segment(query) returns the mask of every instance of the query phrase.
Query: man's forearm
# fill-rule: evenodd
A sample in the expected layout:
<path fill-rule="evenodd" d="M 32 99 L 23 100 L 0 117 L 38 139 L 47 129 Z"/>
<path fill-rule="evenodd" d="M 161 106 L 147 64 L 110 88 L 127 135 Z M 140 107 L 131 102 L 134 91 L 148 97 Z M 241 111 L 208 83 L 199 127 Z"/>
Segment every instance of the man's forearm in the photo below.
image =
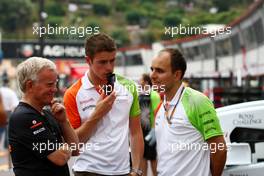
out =
<path fill-rule="evenodd" d="M 61 166 L 65 165 L 70 158 L 72 154 L 72 152 L 70 146 L 66 143 L 64 143 L 59 149 L 53 152 L 47 156 L 48 159 L 55 164 Z"/>
<path fill-rule="evenodd" d="M 77 135 L 74 130 L 70 124 L 68 120 L 64 121 L 66 122 L 60 123 L 60 124 L 63 134 L 63 135 L 65 142 L 69 144 L 74 143 L 78 144 L 79 140 Z"/>
<path fill-rule="evenodd" d="M 131 147 L 132 164 L 132 168 L 137 169 L 139 169 L 141 160 L 142 160 L 143 156 L 144 149 L 144 145 L 143 145 L 144 143 L 142 135 L 142 131 L 140 128 L 139 132 L 134 135 L 131 135 L 130 145 Z"/>
<path fill-rule="evenodd" d="M 222 173 L 225 165 L 226 159 L 226 152 L 227 154 L 226 150 L 218 150 L 217 152 L 213 153 L 210 154 L 211 164 L 210 163 L 211 172 L 212 176 L 221 176 Z"/>
<path fill-rule="evenodd" d="M 66 122 L 60 123 L 60 124 L 63 134 L 64 139 L 67 144 L 70 145 L 78 145 L 79 141 L 78 137 L 74 130 L 70 124 L 68 120 L 64 121 Z M 77 155 L 78 153 L 77 151 L 73 151 L 73 155 Z"/>
<path fill-rule="evenodd" d="M 101 118 L 100 118 L 95 114 L 91 114 L 93 115 L 78 128 L 75 131 L 79 138 L 79 142 L 84 143 L 86 143 L 92 135 L 96 127 L 98 122 L 99 122 Z"/>

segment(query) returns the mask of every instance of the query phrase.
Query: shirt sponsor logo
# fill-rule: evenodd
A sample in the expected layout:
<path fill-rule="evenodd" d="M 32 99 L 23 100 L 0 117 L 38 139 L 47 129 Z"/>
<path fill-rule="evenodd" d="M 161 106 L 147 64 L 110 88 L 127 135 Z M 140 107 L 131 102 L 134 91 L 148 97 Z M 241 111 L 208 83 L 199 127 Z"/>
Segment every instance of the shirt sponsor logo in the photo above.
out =
<path fill-rule="evenodd" d="M 87 100 L 80 101 L 80 105 L 85 104 L 89 102 L 94 100 L 95 99 L 91 98 Z"/>
<path fill-rule="evenodd" d="M 210 109 L 209 111 L 207 111 L 201 114 L 199 114 L 199 117 L 202 118 L 207 115 L 211 114 L 211 113 Z"/>
<path fill-rule="evenodd" d="M 35 131 L 33 131 L 34 136 L 35 135 L 46 130 L 44 127 L 41 128 Z"/>
<path fill-rule="evenodd" d="M 97 106 L 95 105 L 90 105 L 85 107 L 81 110 L 85 111 L 91 108 L 95 108 Z"/>
<path fill-rule="evenodd" d="M 38 124 L 36 120 L 33 120 L 32 123 L 33 125 L 29 128 L 33 129 L 37 127 L 42 125 L 44 123 L 40 122 Z"/>

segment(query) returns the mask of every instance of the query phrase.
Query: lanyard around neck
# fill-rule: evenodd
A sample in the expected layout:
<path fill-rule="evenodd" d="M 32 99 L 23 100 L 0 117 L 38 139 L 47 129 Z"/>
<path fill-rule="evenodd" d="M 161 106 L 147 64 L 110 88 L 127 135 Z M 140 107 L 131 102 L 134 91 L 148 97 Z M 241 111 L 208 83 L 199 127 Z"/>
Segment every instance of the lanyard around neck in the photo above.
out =
<path fill-rule="evenodd" d="M 167 101 L 165 105 L 163 104 L 165 111 L 165 116 L 169 124 L 173 123 L 171 121 L 171 120 L 175 112 L 177 106 L 180 100 L 182 94 L 185 88 L 184 85 L 180 93 L 177 101 L 173 108 L 172 112 L 171 113 L 169 117 L 169 105 Z"/>

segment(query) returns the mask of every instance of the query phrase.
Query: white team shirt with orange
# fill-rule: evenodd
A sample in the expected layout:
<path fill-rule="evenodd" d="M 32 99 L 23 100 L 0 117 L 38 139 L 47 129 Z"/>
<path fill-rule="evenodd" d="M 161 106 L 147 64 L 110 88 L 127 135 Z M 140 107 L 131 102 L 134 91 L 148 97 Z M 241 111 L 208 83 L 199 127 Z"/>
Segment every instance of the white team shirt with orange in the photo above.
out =
<path fill-rule="evenodd" d="M 138 101 L 138 97 L 134 82 L 117 75 L 115 85 L 116 99 L 111 110 L 99 121 L 94 132 L 86 144 L 80 144 L 81 148 L 80 149 L 80 154 L 77 158 L 73 167 L 73 171 L 96 173 L 106 175 L 120 175 L 129 173 L 130 168 L 129 159 L 129 141 L 128 137 L 129 131 L 129 118 L 137 117 L 140 113 L 140 110 Z M 95 106 L 100 96 L 92 83 L 90 82 L 86 73 L 85 75 L 67 90 L 64 96 L 64 102 L 67 115 L 72 125 L 75 129 L 79 127 L 88 120 L 95 108 Z"/>

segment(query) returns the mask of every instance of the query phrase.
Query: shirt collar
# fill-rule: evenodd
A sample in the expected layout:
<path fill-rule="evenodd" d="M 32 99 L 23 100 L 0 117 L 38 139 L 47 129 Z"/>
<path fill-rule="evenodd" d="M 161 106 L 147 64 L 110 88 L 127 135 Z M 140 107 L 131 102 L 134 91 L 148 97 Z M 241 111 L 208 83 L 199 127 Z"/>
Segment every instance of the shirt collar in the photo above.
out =
<path fill-rule="evenodd" d="M 88 72 L 90 71 L 86 71 L 83 77 L 82 76 L 82 81 L 84 89 L 91 89 L 95 87 L 91 82 L 89 78 L 88 77 Z"/>
<path fill-rule="evenodd" d="M 183 95 L 182 89 L 184 89 L 184 87 L 183 82 L 178 89 L 172 100 L 169 102 L 169 105 L 175 105 L 177 102 L 179 98 L 181 98 L 182 93 Z M 164 96 L 164 103 L 166 103 L 166 96 Z"/>

